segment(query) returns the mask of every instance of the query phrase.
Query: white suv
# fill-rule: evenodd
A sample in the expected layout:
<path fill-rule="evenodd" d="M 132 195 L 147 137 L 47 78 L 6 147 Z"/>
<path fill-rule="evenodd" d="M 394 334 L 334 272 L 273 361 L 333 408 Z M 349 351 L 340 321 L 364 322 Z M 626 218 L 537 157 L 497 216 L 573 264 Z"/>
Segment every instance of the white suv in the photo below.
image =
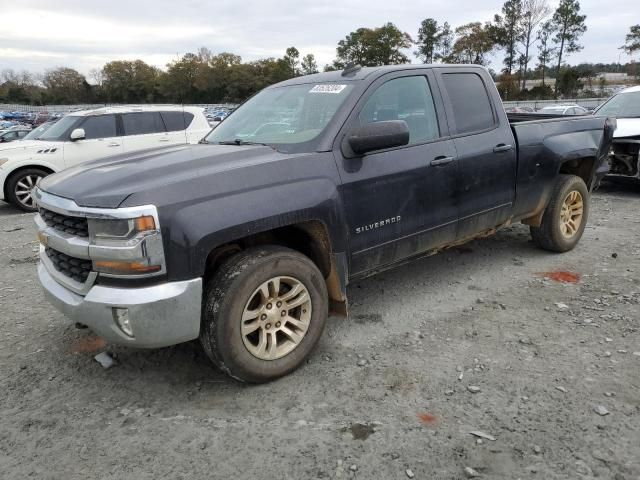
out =
<path fill-rule="evenodd" d="M 64 117 L 41 134 L 38 139 L 12 142 L 0 147 L 0 199 L 7 201 L 26 211 L 34 211 L 35 207 L 30 191 L 42 177 L 86 161 L 163 146 L 198 142 L 211 130 L 202 108 L 173 106 L 124 106 L 120 107 L 107 107 L 89 111 L 75 112 Z"/>

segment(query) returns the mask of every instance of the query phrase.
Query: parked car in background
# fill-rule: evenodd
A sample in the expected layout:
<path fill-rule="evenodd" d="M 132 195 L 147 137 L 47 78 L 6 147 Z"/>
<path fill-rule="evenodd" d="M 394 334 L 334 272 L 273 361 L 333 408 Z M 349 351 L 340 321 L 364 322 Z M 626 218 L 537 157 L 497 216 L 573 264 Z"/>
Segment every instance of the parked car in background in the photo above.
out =
<path fill-rule="evenodd" d="M 508 113 L 532 113 L 535 111 L 532 107 L 524 106 L 516 106 L 514 107 L 509 107 L 505 108 L 505 112 Z"/>
<path fill-rule="evenodd" d="M 0 148 L 0 197 L 25 211 L 36 211 L 30 191 L 42 177 L 80 163 L 115 155 L 171 145 L 199 142 L 211 129 L 204 115 L 202 108 L 173 106 L 128 106 L 124 107 L 108 107 L 68 114 L 42 133 L 34 140 L 16 142 Z"/>
<path fill-rule="evenodd" d="M 5 130 L 0 131 L 0 144 L 3 144 L 24 138 L 25 136 L 29 134 L 31 130 L 27 128 L 21 127 L 23 128 L 13 128 Z"/>
<path fill-rule="evenodd" d="M 544 107 L 537 111 L 537 113 L 542 114 L 570 115 L 583 115 L 589 113 L 586 109 L 577 105 L 550 105 Z"/>
<path fill-rule="evenodd" d="M 629 176 L 640 178 L 640 85 L 622 90 L 596 109 L 594 114 L 616 117 L 618 126 L 614 134 L 613 144 L 609 158 L 611 174 Z"/>

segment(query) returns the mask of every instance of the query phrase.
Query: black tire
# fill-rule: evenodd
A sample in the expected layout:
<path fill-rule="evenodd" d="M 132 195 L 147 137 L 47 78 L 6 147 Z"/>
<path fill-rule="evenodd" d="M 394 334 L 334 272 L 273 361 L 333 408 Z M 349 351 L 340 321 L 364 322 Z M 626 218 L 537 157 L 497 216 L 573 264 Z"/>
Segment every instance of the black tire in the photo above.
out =
<path fill-rule="evenodd" d="M 270 381 L 285 375 L 297 368 L 311 353 L 321 337 L 328 315 L 328 299 L 325 281 L 317 266 L 308 258 L 294 250 L 277 246 L 264 246 L 247 249 L 227 259 L 207 283 L 204 288 L 200 341 L 206 353 L 216 366 L 235 379 L 251 383 L 261 383 Z M 245 345 L 241 331 L 242 315 L 245 308 L 259 286 L 277 276 L 295 277 L 307 289 L 311 303 L 311 313 L 307 330 L 302 339 L 292 351 L 279 359 L 265 360 L 253 355 Z"/>
<path fill-rule="evenodd" d="M 26 179 L 32 179 L 37 178 L 38 180 L 45 177 L 50 174 L 46 171 L 38 168 L 25 168 L 10 175 L 6 182 L 6 196 L 9 203 L 26 212 L 34 212 L 38 210 L 30 201 L 24 202 L 24 197 L 19 193 L 20 189 L 20 184 L 25 184 Z M 36 182 L 37 181 L 32 180 L 34 187 Z"/>
<path fill-rule="evenodd" d="M 529 227 L 534 242 L 539 248 L 555 252 L 565 252 L 573 249 L 582 237 L 588 219 L 590 200 L 590 195 L 584 180 L 577 176 L 564 174 L 559 176 L 552 193 L 550 201 L 544 212 L 540 227 Z M 582 198 L 583 210 L 580 225 L 570 237 L 565 236 L 562 231 L 562 211 L 565 200 L 571 192 L 578 192 Z"/>

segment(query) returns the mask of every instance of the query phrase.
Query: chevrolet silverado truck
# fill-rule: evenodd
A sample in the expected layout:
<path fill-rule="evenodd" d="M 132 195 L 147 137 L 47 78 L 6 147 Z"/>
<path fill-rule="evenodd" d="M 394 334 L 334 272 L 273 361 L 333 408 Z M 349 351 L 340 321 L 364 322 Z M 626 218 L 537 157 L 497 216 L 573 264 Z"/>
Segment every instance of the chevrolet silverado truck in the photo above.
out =
<path fill-rule="evenodd" d="M 39 210 L 36 219 L 41 245 L 38 275 L 49 301 L 74 321 L 85 325 L 113 344 L 155 348 L 198 339 L 213 363 L 232 377 L 247 382 L 265 382 L 287 374 L 303 363 L 320 339 L 329 313 L 346 315 L 349 282 L 493 232 L 516 221 L 528 224 L 535 244 L 554 253 L 573 249 L 583 235 L 589 211 L 590 192 L 607 172 L 607 158 L 615 122 L 592 116 L 509 122 L 490 74 L 479 66 L 409 65 L 370 68 L 355 67 L 292 79 L 267 88 L 245 102 L 198 145 L 173 146 L 88 162 L 43 179 L 33 191 Z"/>

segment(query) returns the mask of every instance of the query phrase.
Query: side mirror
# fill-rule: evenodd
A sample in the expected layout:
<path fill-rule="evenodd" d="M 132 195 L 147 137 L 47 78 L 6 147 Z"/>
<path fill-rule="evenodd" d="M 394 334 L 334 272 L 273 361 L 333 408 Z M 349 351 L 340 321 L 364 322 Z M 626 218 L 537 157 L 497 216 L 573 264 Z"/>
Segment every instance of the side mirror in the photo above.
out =
<path fill-rule="evenodd" d="M 80 128 L 77 128 L 72 131 L 70 135 L 70 139 L 71 141 L 75 141 L 85 139 L 85 133 L 84 129 Z"/>
<path fill-rule="evenodd" d="M 353 130 L 348 137 L 348 143 L 354 153 L 361 155 L 373 151 L 402 146 L 409 144 L 410 132 L 407 123 L 402 120 L 390 120 L 370 123 Z"/>

